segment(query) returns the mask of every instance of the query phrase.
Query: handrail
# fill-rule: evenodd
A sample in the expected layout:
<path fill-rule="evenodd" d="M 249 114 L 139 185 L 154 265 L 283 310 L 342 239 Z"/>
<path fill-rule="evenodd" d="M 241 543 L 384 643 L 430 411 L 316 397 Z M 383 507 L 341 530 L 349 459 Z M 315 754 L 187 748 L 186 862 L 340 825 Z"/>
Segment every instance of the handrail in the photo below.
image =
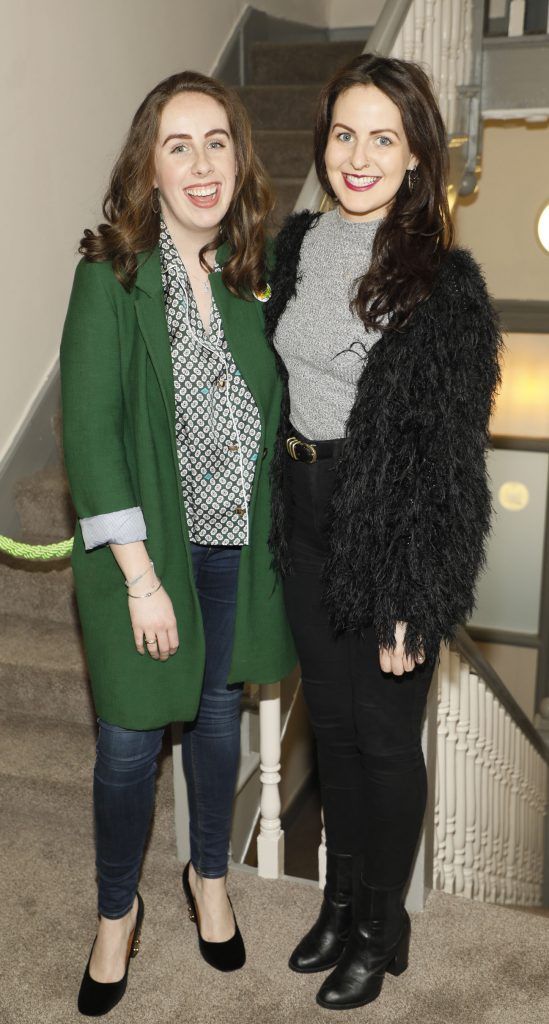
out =
<path fill-rule="evenodd" d="M 464 628 L 460 627 L 456 632 L 455 641 L 455 646 L 479 676 L 487 685 L 500 703 L 507 711 L 515 723 L 525 735 L 545 762 L 549 765 L 549 751 L 532 723 L 520 706 L 510 693 L 496 671 L 481 653 L 472 639 Z"/>
<path fill-rule="evenodd" d="M 384 57 L 389 55 L 410 8 L 414 0 L 386 0 L 375 26 L 368 39 L 364 52 L 374 51 Z M 294 211 L 300 211 L 304 209 L 314 210 L 319 208 L 323 195 L 323 191 L 318 182 L 314 162 L 309 171 L 295 204 Z"/>

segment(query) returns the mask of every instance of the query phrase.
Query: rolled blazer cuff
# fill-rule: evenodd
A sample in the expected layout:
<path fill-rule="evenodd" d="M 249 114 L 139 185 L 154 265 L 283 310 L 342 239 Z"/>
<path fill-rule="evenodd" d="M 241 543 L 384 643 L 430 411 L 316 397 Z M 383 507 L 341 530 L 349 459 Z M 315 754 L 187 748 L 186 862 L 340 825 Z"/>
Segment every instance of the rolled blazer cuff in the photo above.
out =
<path fill-rule="evenodd" d="M 86 551 L 108 544 L 125 544 L 147 539 L 146 526 L 141 508 L 139 506 L 80 519 L 82 534 Z"/>

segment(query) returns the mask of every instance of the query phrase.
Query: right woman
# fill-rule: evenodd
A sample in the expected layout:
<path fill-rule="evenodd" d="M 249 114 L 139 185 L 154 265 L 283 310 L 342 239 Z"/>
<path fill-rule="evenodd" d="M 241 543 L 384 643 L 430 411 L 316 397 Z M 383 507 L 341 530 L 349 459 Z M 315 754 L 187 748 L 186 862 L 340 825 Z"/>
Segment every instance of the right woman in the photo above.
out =
<path fill-rule="evenodd" d="M 290 968 L 302 972 L 333 970 L 321 987 L 316 1000 L 329 1010 L 357 1007 L 378 997 L 386 970 L 398 975 L 407 967 L 410 925 L 403 901 L 425 809 L 426 777 L 421 744 L 422 717 L 441 639 L 447 641 L 472 609 L 475 577 L 481 564 L 491 508 L 484 459 L 492 398 L 498 379 L 499 332 L 479 268 L 468 253 L 454 248 L 446 192 L 447 147 L 444 125 L 425 72 L 410 63 L 365 53 L 335 75 L 320 95 L 315 134 L 317 176 L 336 208 L 322 215 L 306 211 L 290 218 L 278 238 L 272 299 L 265 315 L 286 387 L 274 472 L 273 552 L 284 581 L 286 605 L 301 665 L 304 693 L 316 738 L 327 843 L 327 880 L 319 917 L 291 955 Z"/>

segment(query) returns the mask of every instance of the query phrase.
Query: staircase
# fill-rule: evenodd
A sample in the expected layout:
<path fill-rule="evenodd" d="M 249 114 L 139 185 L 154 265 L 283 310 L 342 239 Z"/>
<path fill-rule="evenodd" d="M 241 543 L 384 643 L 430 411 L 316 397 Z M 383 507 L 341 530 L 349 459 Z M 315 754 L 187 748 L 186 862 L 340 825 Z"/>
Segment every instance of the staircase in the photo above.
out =
<path fill-rule="evenodd" d="M 336 70 L 363 51 L 364 42 L 347 42 L 282 44 L 260 42 L 251 47 L 251 82 L 238 90 L 252 121 L 255 146 L 273 181 L 277 198 L 272 225 L 278 227 L 294 207 L 313 160 L 313 126 L 315 105 L 321 87 Z"/>

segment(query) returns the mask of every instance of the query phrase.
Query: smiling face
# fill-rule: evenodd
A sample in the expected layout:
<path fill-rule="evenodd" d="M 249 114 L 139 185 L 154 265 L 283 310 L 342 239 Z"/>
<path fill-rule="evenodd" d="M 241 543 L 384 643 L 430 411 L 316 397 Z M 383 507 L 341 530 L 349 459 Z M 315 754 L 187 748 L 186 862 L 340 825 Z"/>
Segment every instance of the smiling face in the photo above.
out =
<path fill-rule="evenodd" d="M 227 115 L 222 105 L 211 97 L 199 92 L 181 92 L 172 97 L 162 111 L 155 153 L 155 186 L 159 191 L 162 214 L 173 239 L 180 248 L 199 248 L 213 238 L 230 205 L 235 188 L 236 170 L 235 151 Z"/>
<path fill-rule="evenodd" d="M 367 221 L 384 217 L 408 170 L 417 167 L 417 160 L 411 153 L 404 131 L 399 109 L 388 96 L 372 84 L 357 84 L 344 91 L 335 101 L 325 154 L 325 165 L 328 178 L 339 204 L 341 215 L 348 220 Z"/>

